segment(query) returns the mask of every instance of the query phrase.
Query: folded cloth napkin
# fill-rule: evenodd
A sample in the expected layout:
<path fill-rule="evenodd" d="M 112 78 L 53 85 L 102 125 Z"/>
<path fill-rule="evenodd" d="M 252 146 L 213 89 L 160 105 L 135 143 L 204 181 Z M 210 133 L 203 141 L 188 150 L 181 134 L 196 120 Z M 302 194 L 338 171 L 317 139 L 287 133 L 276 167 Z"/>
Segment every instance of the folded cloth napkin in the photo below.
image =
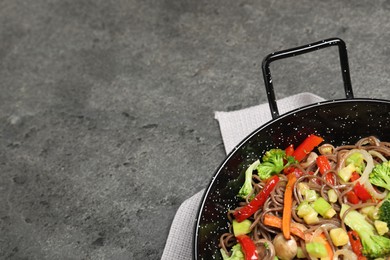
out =
<path fill-rule="evenodd" d="M 193 236 L 195 224 L 195 220 L 204 191 L 203 189 L 182 203 L 177 212 L 173 220 L 163 253 L 161 260 L 172 260 L 181 259 L 179 260 L 193 259 Z M 215 112 L 215 117 L 219 123 L 221 133 L 224 144 L 225 150 L 227 154 L 248 135 L 262 125 L 272 119 L 268 103 L 263 104 L 236 111 L 228 112 Z M 324 101 L 324 99 L 311 93 L 302 93 L 284 98 L 277 101 L 280 114 L 284 113 L 303 106 L 317 102 Z"/>

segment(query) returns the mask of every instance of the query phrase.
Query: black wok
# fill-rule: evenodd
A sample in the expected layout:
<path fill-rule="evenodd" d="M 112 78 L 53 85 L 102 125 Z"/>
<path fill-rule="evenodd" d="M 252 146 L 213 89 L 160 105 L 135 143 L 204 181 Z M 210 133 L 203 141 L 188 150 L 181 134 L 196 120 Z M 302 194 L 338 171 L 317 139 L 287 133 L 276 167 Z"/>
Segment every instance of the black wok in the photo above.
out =
<path fill-rule="evenodd" d="M 245 169 L 254 161 L 262 156 L 265 151 L 271 148 L 285 148 L 291 143 L 298 144 L 308 135 L 314 133 L 335 145 L 354 143 L 360 138 L 373 135 L 382 140 L 390 140 L 390 101 L 386 100 L 358 98 L 353 97 L 349 73 L 347 53 L 345 43 L 340 39 L 334 38 L 295 48 L 270 54 L 263 60 L 263 73 L 273 120 L 263 125 L 247 137 L 229 154 L 216 171 L 204 194 L 197 216 L 194 239 L 194 259 L 222 259 L 219 252 L 218 244 L 220 235 L 228 231 L 228 221 L 226 215 L 228 209 L 236 207 L 238 201 L 236 195 L 243 182 Z M 305 53 L 330 46 L 337 46 L 339 51 L 341 68 L 346 96 L 344 99 L 325 101 L 300 108 L 279 116 L 275 98 L 269 66 L 272 61 Z"/>

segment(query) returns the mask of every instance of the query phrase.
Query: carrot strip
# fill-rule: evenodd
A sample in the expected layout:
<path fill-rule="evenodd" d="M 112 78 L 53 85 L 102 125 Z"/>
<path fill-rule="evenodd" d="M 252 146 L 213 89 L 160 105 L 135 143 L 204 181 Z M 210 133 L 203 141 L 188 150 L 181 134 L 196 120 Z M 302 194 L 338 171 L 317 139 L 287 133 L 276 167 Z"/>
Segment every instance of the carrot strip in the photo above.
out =
<path fill-rule="evenodd" d="M 282 219 L 276 216 L 269 214 L 265 214 L 264 217 L 264 221 L 263 221 L 265 225 L 281 229 L 282 227 Z M 292 222 L 291 225 L 290 230 L 293 235 L 295 235 L 304 240 L 306 238 L 304 233 L 301 229 L 296 226 L 294 226 L 294 222 Z"/>
<path fill-rule="evenodd" d="M 264 224 L 270 226 L 278 228 L 281 228 L 282 226 L 282 222 L 281 218 L 278 217 L 270 214 L 265 214 L 264 217 Z"/>
<path fill-rule="evenodd" d="M 284 195 L 284 204 L 282 222 L 282 231 L 285 238 L 285 239 L 289 240 L 290 238 L 291 215 L 292 207 L 293 199 L 292 201 L 293 193 L 293 187 L 297 179 L 297 178 L 294 174 L 290 174 L 286 177 L 288 177 L 288 181 L 286 187 Z"/>
<path fill-rule="evenodd" d="M 327 251 L 329 259 L 333 259 L 334 253 L 330 244 L 331 242 L 327 240 L 325 234 L 322 233 L 320 236 L 323 240 L 323 242 Z"/>

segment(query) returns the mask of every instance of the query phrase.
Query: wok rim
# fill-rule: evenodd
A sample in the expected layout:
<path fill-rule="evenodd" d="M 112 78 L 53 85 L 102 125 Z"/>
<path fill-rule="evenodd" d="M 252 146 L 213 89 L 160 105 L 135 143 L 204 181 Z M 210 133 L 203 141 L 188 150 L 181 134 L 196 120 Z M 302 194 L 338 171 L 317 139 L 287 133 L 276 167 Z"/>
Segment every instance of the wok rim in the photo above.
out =
<path fill-rule="evenodd" d="M 199 230 L 201 215 L 204 209 L 204 207 L 210 193 L 210 191 L 217 179 L 223 168 L 234 154 L 254 136 L 268 126 L 274 124 L 280 120 L 299 112 L 302 111 L 318 108 L 325 105 L 335 103 L 350 103 L 351 106 L 355 103 L 371 103 L 386 104 L 390 105 L 390 100 L 385 99 L 369 98 L 357 98 L 349 99 L 345 98 L 343 99 L 335 99 L 322 101 L 300 107 L 292 110 L 281 115 L 276 118 L 270 120 L 257 128 L 244 138 L 227 154 L 225 158 L 216 169 L 212 175 L 206 187 L 199 204 L 196 216 L 194 229 L 194 233 L 192 237 L 192 244 L 193 260 L 198 260 L 198 254 L 199 248 L 198 246 Z"/>

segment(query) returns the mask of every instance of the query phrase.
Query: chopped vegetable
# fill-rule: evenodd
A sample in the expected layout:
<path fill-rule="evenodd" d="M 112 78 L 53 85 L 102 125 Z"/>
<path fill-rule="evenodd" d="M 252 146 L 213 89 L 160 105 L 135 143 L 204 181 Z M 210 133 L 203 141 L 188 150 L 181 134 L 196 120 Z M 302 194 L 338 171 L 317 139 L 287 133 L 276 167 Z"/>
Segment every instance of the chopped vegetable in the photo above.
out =
<path fill-rule="evenodd" d="M 316 212 L 318 212 L 322 217 L 327 218 L 332 218 L 335 214 L 336 216 L 336 212 L 332 207 L 324 198 L 320 197 L 319 198 L 315 200 L 312 204 L 312 206 Z"/>
<path fill-rule="evenodd" d="M 274 176 L 267 180 L 267 181 L 264 187 L 249 204 L 235 211 L 233 214 L 235 218 L 238 222 L 240 222 L 248 218 L 254 214 L 260 207 L 262 207 L 265 202 L 276 185 L 279 181 L 279 177 L 275 174 Z"/>
<path fill-rule="evenodd" d="M 285 189 L 284 198 L 283 218 L 282 219 L 282 231 L 285 238 L 286 239 L 290 239 L 290 235 L 291 215 L 292 208 L 293 200 L 292 202 L 293 192 L 293 188 L 295 183 L 297 179 L 295 175 L 293 174 L 289 174 L 288 177 L 288 181 Z"/>
<path fill-rule="evenodd" d="M 334 150 L 334 147 L 332 145 L 326 144 L 321 146 L 318 149 L 320 153 L 325 155 L 329 155 L 333 154 Z"/>
<path fill-rule="evenodd" d="M 255 168 L 260 164 L 260 160 L 257 160 L 249 166 L 245 172 L 245 180 L 243 185 L 240 190 L 238 194 L 238 196 L 245 199 L 248 195 L 252 193 L 253 189 L 252 182 L 252 175 Z"/>
<path fill-rule="evenodd" d="M 293 156 L 294 150 L 294 146 L 295 145 L 291 144 L 285 149 L 286 156 Z"/>
<path fill-rule="evenodd" d="M 293 155 L 298 162 L 302 161 L 314 148 L 324 141 L 323 138 L 320 137 L 313 134 L 311 134 L 296 148 L 293 154 Z"/>
<path fill-rule="evenodd" d="M 356 182 L 356 183 L 353 189 L 355 193 L 358 197 L 360 199 L 364 202 L 366 202 L 368 200 L 372 199 L 372 197 L 370 193 L 367 190 L 360 182 Z"/>
<path fill-rule="evenodd" d="M 377 164 L 374 168 L 369 176 L 369 181 L 373 184 L 377 186 L 382 187 L 390 191 L 390 161 L 387 161 L 380 164 Z"/>
<path fill-rule="evenodd" d="M 329 256 L 328 255 L 328 253 L 324 244 L 319 242 L 311 242 L 306 244 L 306 249 L 308 253 L 311 257 L 320 258 Z"/>
<path fill-rule="evenodd" d="M 314 209 L 312 212 L 304 216 L 303 218 L 305 222 L 306 223 L 310 225 L 311 224 L 315 224 L 319 222 L 318 214 Z"/>
<path fill-rule="evenodd" d="M 368 207 L 364 207 L 360 209 L 360 212 L 368 217 L 369 219 L 374 220 L 378 219 L 379 217 L 378 213 L 379 209 L 374 206 L 366 206 Z"/>
<path fill-rule="evenodd" d="M 260 163 L 257 167 L 258 174 L 261 179 L 264 180 L 269 178 L 273 175 L 281 172 L 283 169 L 296 162 L 293 156 L 287 156 L 285 151 L 281 149 L 271 149 L 265 153 L 262 159 L 262 163 Z"/>
<path fill-rule="evenodd" d="M 375 220 L 374 223 L 375 228 L 379 235 L 383 235 L 387 233 L 388 231 L 389 233 L 389 227 L 388 229 L 387 223 L 379 220 Z"/>
<path fill-rule="evenodd" d="M 294 146 L 295 145 L 291 144 L 285 149 L 286 156 L 294 158 L 293 156 L 294 150 Z M 296 168 L 294 167 L 286 166 L 288 167 L 285 167 L 283 171 L 286 175 L 293 171 Z"/>
<path fill-rule="evenodd" d="M 302 176 L 304 174 L 305 174 L 301 169 L 291 166 L 284 169 L 285 176 L 286 175 L 287 175 L 291 173 L 295 175 L 298 178 Z"/>
<path fill-rule="evenodd" d="M 364 161 L 364 157 L 363 157 L 362 153 L 358 152 L 355 152 L 348 156 L 348 158 L 346 158 L 346 164 L 353 164 L 356 169 L 356 170 L 359 174 L 363 174 L 362 173 L 365 167 Z"/>
<path fill-rule="evenodd" d="M 342 228 L 335 228 L 330 230 L 329 234 L 334 245 L 337 246 L 343 246 L 347 244 L 349 240 L 349 238 L 347 232 Z"/>
<path fill-rule="evenodd" d="M 253 223 L 249 220 L 247 219 L 240 222 L 236 221 L 238 220 L 234 220 L 232 221 L 233 231 L 234 235 L 237 236 L 250 233 L 251 231 L 250 227 L 252 224 Z"/>
<path fill-rule="evenodd" d="M 241 245 L 238 243 L 232 247 L 231 252 L 231 256 L 230 256 L 222 249 L 220 249 L 220 250 L 223 260 L 244 260 L 244 255 L 242 251 Z"/>
<path fill-rule="evenodd" d="M 307 201 L 302 201 L 304 202 L 301 202 L 297 209 L 297 215 L 302 218 L 303 218 L 306 224 L 314 224 L 319 222 L 318 213 L 311 207 Z"/>
<path fill-rule="evenodd" d="M 302 218 L 307 215 L 313 212 L 314 211 L 315 213 L 315 210 L 311 207 L 307 201 L 302 201 L 297 208 L 297 215 Z"/>
<path fill-rule="evenodd" d="M 340 170 L 338 173 L 339 177 L 345 182 L 348 182 L 350 179 L 352 175 L 352 173 L 356 171 L 356 167 L 351 163 L 341 169 Z"/>
<path fill-rule="evenodd" d="M 331 169 L 331 166 L 329 161 L 326 155 L 321 155 L 316 158 L 316 163 L 318 167 L 321 174 L 324 174 Z"/>
<path fill-rule="evenodd" d="M 390 200 L 386 198 L 378 210 L 379 220 L 386 222 L 388 227 L 390 227 Z"/>
<path fill-rule="evenodd" d="M 329 260 L 333 259 L 334 254 L 333 251 L 331 244 L 330 246 L 330 241 L 328 241 L 324 233 L 322 233 L 318 236 L 313 238 L 312 241 L 313 242 L 318 242 L 323 244 L 324 245 L 327 252 L 327 256 L 326 257 L 322 257 L 321 260 Z"/>
<path fill-rule="evenodd" d="M 303 195 L 305 194 L 306 190 L 309 190 L 310 189 L 308 184 L 303 182 L 299 182 L 297 186 L 299 192 Z"/>
<path fill-rule="evenodd" d="M 351 190 L 352 191 L 347 192 L 346 195 L 348 201 L 352 204 L 358 204 L 360 201 L 358 197 L 355 192 Z"/>
<path fill-rule="evenodd" d="M 330 172 L 326 174 L 325 178 L 326 182 L 332 185 L 335 185 L 336 183 L 335 179 L 335 175 Z"/>
<path fill-rule="evenodd" d="M 338 196 L 336 192 L 334 191 L 336 190 L 330 189 L 329 189 L 327 193 L 328 194 L 328 198 L 329 202 L 333 203 L 337 202 L 338 198 Z"/>
<path fill-rule="evenodd" d="M 282 219 L 276 216 L 269 214 L 265 214 L 263 223 L 268 226 L 275 227 L 281 229 L 282 227 Z M 290 228 L 290 230 L 292 234 L 297 236 L 304 240 L 305 239 L 305 235 L 303 231 L 293 222 L 292 221 Z"/>
<path fill-rule="evenodd" d="M 358 258 L 363 256 L 362 253 L 363 249 L 363 245 L 362 244 L 359 236 L 357 232 L 353 230 L 351 230 L 347 232 L 351 246 L 352 250 L 358 257 Z"/>
<path fill-rule="evenodd" d="M 245 257 L 245 260 L 257 260 L 258 258 L 258 254 L 256 248 L 256 246 L 250 237 L 246 235 L 241 235 L 236 237 L 237 240 L 240 244 Z"/>
<path fill-rule="evenodd" d="M 305 200 L 309 202 L 315 201 L 318 197 L 318 195 L 315 190 L 311 190 L 309 189 L 305 191 L 303 195 L 304 195 Z"/>
<path fill-rule="evenodd" d="M 343 222 L 353 230 L 357 232 L 361 240 L 363 247 L 363 254 L 370 258 L 377 258 L 386 256 L 390 256 L 390 239 L 376 234 L 374 226 L 369 223 L 362 214 L 355 210 L 350 210 L 346 215 Z M 349 207 L 349 206 L 343 203 L 340 212 L 340 216 L 341 218 Z"/>
<path fill-rule="evenodd" d="M 359 179 L 360 177 L 359 173 L 358 173 L 355 171 L 354 171 L 351 176 L 350 179 L 351 182 L 353 182 Z"/>

